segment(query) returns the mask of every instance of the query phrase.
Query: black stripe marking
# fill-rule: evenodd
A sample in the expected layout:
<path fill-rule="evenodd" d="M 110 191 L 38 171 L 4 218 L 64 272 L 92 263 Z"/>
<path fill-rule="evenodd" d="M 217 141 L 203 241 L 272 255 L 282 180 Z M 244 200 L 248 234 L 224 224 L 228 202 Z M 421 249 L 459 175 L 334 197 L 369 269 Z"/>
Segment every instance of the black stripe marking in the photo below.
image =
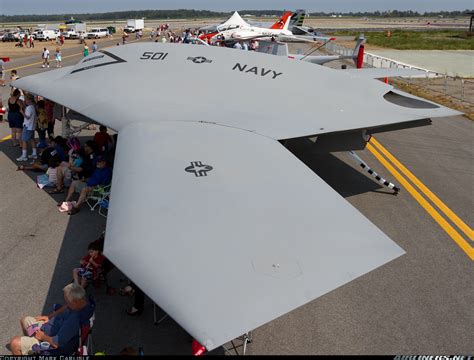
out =
<path fill-rule="evenodd" d="M 104 63 L 87 66 L 79 69 L 73 70 L 70 74 L 76 73 L 81 71 L 88 70 L 99 67 L 108 65 L 122 63 L 127 61 L 109 52 L 102 50 L 99 51 L 105 54 L 114 59 L 114 61 L 106 62 Z"/>

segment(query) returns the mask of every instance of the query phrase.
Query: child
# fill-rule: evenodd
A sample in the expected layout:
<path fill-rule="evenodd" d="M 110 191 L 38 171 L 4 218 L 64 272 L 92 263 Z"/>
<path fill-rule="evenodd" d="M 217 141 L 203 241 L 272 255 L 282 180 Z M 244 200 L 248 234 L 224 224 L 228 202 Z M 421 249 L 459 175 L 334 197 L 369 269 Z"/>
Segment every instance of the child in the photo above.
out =
<path fill-rule="evenodd" d="M 36 146 L 39 148 L 45 148 L 48 146 L 46 142 L 46 132 L 48 128 L 48 121 L 45 109 L 45 101 L 40 99 L 37 103 L 37 111 L 38 116 L 37 121 L 37 127 L 36 129 L 38 133 L 39 137 L 39 144 Z"/>
<path fill-rule="evenodd" d="M 113 140 L 111 136 L 107 133 L 107 127 L 100 125 L 99 129 L 100 131 L 95 134 L 94 137 L 94 142 L 96 143 L 99 150 L 99 153 L 103 155 L 107 155 L 109 147 L 113 144 Z"/>
<path fill-rule="evenodd" d="M 16 69 L 12 69 L 10 74 L 10 78 L 12 81 L 17 80 L 20 78 L 17 73 L 17 70 Z"/>
<path fill-rule="evenodd" d="M 81 277 L 80 285 L 84 288 L 86 287 L 89 281 L 96 280 L 98 276 L 98 271 L 105 259 L 101 252 L 101 248 L 99 243 L 95 241 L 90 243 L 88 247 L 88 252 L 89 254 L 83 257 L 80 262 L 81 267 L 73 269 L 73 276 L 75 284 L 79 284 L 79 277 Z"/>
<path fill-rule="evenodd" d="M 55 57 L 56 63 L 56 67 L 59 68 L 61 67 L 62 57 L 61 51 L 59 47 L 57 49 L 56 47 Z"/>

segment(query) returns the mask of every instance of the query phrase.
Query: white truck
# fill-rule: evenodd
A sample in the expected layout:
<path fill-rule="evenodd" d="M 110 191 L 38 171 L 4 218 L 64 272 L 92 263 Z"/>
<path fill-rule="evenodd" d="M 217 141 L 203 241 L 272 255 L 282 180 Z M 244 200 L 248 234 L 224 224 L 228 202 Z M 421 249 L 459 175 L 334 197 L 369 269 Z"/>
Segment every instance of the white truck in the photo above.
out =
<path fill-rule="evenodd" d="M 127 25 L 124 29 L 125 32 L 129 33 L 133 33 L 137 31 L 142 30 L 143 31 L 145 26 L 144 25 L 144 19 L 128 19 L 127 21 Z"/>
<path fill-rule="evenodd" d="M 75 23 L 74 24 L 70 24 L 66 25 L 68 26 L 66 30 L 62 32 L 64 36 L 66 39 L 79 39 L 81 32 L 85 37 L 87 33 L 86 24 L 84 23 Z"/>
<path fill-rule="evenodd" d="M 109 32 L 107 28 L 92 28 L 87 34 L 87 38 L 90 39 L 97 39 L 101 38 L 106 37 L 109 35 Z"/>

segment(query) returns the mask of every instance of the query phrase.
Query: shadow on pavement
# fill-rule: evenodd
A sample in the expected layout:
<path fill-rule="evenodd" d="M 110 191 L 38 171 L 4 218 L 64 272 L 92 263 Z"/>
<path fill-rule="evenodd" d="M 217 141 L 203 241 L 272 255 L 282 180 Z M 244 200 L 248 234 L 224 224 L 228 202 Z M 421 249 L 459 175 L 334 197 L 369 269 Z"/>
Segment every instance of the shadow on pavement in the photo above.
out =
<path fill-rule="evenodd" d="M 338 193 L 345 198 L 355 195 L 372 191 L 385 192 L 385 190 L 379 191 L 382 187 L 372 179 L 347 164 L 356 164 L 347 158 L 347 163 L 338 158 L 345 153 L 338 153 L 337 156 L 332 153 L 325 153 L 321 154 L 316 152 L 314 148 L 314 143 L 307 139 L 302 138 L 289 140 L 286 145 L 287 149 L 296 156 Z M 386 194 L 393 194 L 387 188 Z"/>

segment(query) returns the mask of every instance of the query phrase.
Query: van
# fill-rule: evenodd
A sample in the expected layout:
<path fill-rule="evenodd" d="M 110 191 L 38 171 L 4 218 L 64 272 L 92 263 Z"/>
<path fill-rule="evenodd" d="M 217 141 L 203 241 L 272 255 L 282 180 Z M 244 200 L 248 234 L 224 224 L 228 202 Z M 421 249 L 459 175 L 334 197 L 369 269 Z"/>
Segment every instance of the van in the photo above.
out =
<path fill-rule="evenodd" d="M 47 41 L 53 39 L 55 39 L 59 37 L 59 31 L 57 30 L 46 30 L 44 29 L 36 32 L 36 39 L 40 41 L 46 40 Z"/>
<path fill-rule="evenodd" d="M 93 28 L 87 34 L 87 38 L 92 39 L 92 38 L 96 39 L 104 37 L 107 37 L 109 33 L 107 28 Z"/>

